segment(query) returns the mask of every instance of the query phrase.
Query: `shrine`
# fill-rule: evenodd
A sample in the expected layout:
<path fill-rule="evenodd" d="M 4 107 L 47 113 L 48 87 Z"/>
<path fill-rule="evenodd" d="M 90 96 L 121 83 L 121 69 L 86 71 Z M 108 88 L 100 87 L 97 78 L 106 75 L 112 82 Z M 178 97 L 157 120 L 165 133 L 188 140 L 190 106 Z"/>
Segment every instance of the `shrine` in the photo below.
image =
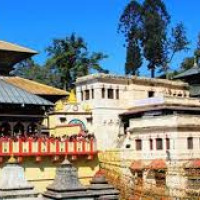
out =
<path fill-rule="evenodd" d="M 0 169 L 0 174 L 3 173 L 2 168 L 8 160 L 11 155 L 15 157 L 18 163 L 20 163 L 24 168 L 27 179 L 41 191 L 53 180 L 57 163 L 62 162 L 66 155 L 71 161 L 75 161 L 79 159 L 92 161 L 97 153 L 96 146 L 96 140 L 93 134 L 86 134 L 86 128 L 83 122 L 76 118 L 72 118 L 69 126 L 62 132 L 62 129 L 57 128 L 57 133 L 52 131 L 52 126 L 58 117 L 58 113 L 54 114 L 55 119 L 51 119 L 51 113 L 59 110 L 56 102 L 68 100 L 68 105 L 73 105 L 73 111 L 76 106 L 76 102 L 74 102 L 75 96 L 68 98 L 69 94 L 67 91 L 56 88 L 23 78 L 10 75 L 10 72 L 14 69 L 14 65 L 36 54 L 36 51 L 8 42 L 0 41 L 0 163 L 2 166 Z M 94 169 L 98 165 L 94 164 Z"/>

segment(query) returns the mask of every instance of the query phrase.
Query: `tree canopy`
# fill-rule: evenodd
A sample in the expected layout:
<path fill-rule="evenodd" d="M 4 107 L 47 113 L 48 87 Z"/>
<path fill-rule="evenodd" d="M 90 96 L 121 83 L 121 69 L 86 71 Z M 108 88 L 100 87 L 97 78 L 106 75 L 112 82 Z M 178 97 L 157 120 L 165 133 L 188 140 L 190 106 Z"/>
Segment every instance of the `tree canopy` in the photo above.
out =
<path fill-rule="evenodd" d="M 36 63 L 31 59 L 28 59 L 16 65 L 15 70 L 11 73 L 25 78 L 34 80 L 39 82 L 57 87 L 68 90 L 72 88 L 75 81 L 77 77 L 87 75 L 96 71 L 101 72 L 108 73 L 108 70 L 103 69 L 99 63 L 108 56 L 100 52 L 96 52 L 90 53 L 86 43 L 82 37 L 79 37 L 72 33 L 71 35 L 64 38 L 58 39 L 54 39 L 46 50 L 48 54 L 48 58 L 45 64 L 41 66 Z"/>
<path fill-rule="evenodd" d="M 136 0 L 131 0 L 125 8 L 120 18 L 119 26 L 119 30 L 124 34 L 127 48 L 127 54 L 125 68 L 125 72 L 128 74 L 135 74 L 142 65 L 142 60 L 144 59 L 148 62 L 148 67 L 151 71 L 151 77 L 155 77 L 155 69 L 160 67 L 161 71 L 167 71 L 169 65 L 173 58 L 175 54 L 181 51 L 186 50 L 189 43 L 187 39 L 185 29 L 182 23 L 177 24 L 171 31 L 171 35 L 169 32 L 170 16 L 166 8 L 164 1 L 160 0 L 144 0 L 142 4 Z"/>
<path fill-rule="evenodd" d="M 102 60 L 107 57 L 107 56 L 102 53 L 95 53 L 97 52 L 90 54 L 88 51 L 87 45 L 85 42 L 82 37 L 78 37 L 74 34 L 73 33 L 70 37 L 66 37 L 63 39 L 54 39 L 52 43 L 46 50 L 48 53 L 49 58 L 47 61 L 47 66 L 50 66 L 49 67 L 60 75 L 62 87 L 64 89 L 71 89 L 77 77 L 89 74 L 90 73 L 94 70 L 101 72 L 107 71 L 102 68 L 99 63 Z"/>

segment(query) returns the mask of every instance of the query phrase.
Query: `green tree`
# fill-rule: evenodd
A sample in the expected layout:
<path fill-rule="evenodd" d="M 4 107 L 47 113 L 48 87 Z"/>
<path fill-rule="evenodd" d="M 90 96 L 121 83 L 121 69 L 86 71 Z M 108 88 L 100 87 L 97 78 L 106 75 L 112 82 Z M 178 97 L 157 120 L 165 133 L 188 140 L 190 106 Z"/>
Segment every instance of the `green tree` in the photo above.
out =
<path fill-rule="evenodd" d="M 29 58 L 17 64 L 11 74 L 14 75 L 31 80 L 37 81 L 37 82 L 45 84 L 56 87 L 60 87 L 60 78 L 58 74 L 52 71 L 47 67 L 49 66 L 42 66 L 36 63 L 35 62 L 32 58 Z"/>
<path fill-rule="evenodd" d="M 167 71 L 171 62 L 175 55 L 177 53 L 181 51 L 186 50 L 189 43 L 187 39 L 185 29 L 182 23 L 177 24 L 175 28 L 172 29 L 171 34 L 169 34 L 170 15 L 168 13 L 164 1 L 160 0 L 144 0 L 142 4 L 135 0 L 133 0 L 126 6 L 120 18 L 119 26 L 119 30 L 123 33 L 126 39 L 127 46 L 126 67 L 127 68 L 127 63 L 132 63 L 128 65 L 131 69 L 139 69 L 142 64 L 142 59 L 145 58 L 148 64 L 148 67 L 151 71 L 151 77 L 155 77 L 155 70 L 157 67 L 161 71 Z M 130 62 L 130 58 L 137 59 L 135 66 L 133 60 Z M 130 69 L 127 73 L 132 72 Z M 130 47 L 133 49 L 130 52 Z M 132 58 L 130 54 L 133 54 Z M 135 50 L 132 48 L 135 47 Z"/>
<path fill-rule="evenodd" d="M 194 57 L 186 57 L 181 64 L 181 70 L 182 68 L 181 72 L 189 69 L 193 67 L 194 65 Z"/>
<path fill-rule="evenodd" d="M 200 52 L 200 34 L 199 32 L 198 37 L 197 46 L 194 52 L 194 56 L 195 56 L 198 64 L 199 64 Z"/>
<path fill-rule="evenodd" d="M 165 47 L 165 60 L 163 64 L 163 66 L 160 71 L 160 72 L 164 72 L 166 75 L 167 76 L 169 68 L 169 66 L 173 59 L 177 53 L 182 51 L 186 51 L 190 48 L 188 48 L 189 42 L 187 37 L 185 28 L 182 22 L 180 22 L 173 28 L 172 28 L 171 32 L 171 36 L 166 40 Z"/>
<path fill-rule="evenodd" d="M 143 6 L 142 20 L 143 24 L 143 32 L 142 43 L 144 50 L 144 56 L 148 62 L 148 67 L 151 71 L 151 77 L 155 77 L 155 71 L 156 67 L 158 67 L 162 66 L 165 56 L 164 50 L 165 48 L 164 43 L 167 39 L 167 27 L 170 21 L 170 17 L 168 13 L 165 5 L 163 1 L 161 0 L 145 0 Z"/>
<path fill-rule="evenodd" d="M 193 67 L 195 63 L 199 65 L 200 51 L 200 34 L 199 32 L 198 37 L 196 48 L 194 51 L 193 56 L 188 57 L 184 58 L 183 62 L 181 64 L 181 68 L 180 72 L 185 71 L 183 70 L 187 70 Z"/>
<path fill-rule="evenodd" d="M 127 48 L 126 60 L 125 67 L 125 74 L 138 75 L 139 75 L 139 69 L 142 64 L 142 59 L 140 47 L 138 43 L 138 40 L 133 40 L 135 41 L 129 41 Z"/>
<path fill-rule="evenodd" d="M 124 11 L 121 16 L 120 19 L 118 30 L 124 34 L 126 39 L 126 55 L 125 70 L 125 74 L 130 74 L 135 75 L 139 73 L 139 68 L 141 67 L 143 58 L 141 54 L 141 47 L 140 43 L 142 26 L 142 21 L 141 17 L 142 7 L 140 3 L 135 0 L 133 0 L 125 7 Z"/>
<path fill-rule="evenodd" d="M 61 84 L 63 89 L 69 89 L 73 87 L 73 84 L 78 76 L 86 75 L 93 71 L 94 70 L 102 72 L 103 70 L 99 63 L 102 59 L 106 58 L 107 56 L 101 53 L 93 53 L 90 55 L 88 51 L 87 46 L 84 40 L 80 37 L 76 37 L 76 36 L 77 35 L 73 34 L 69 37 L 65 37 L 64 39 L 54 39 L 51 45 L 46 49 L 48 53 L 49 58 L 46 65 L 60 75 Z"/>

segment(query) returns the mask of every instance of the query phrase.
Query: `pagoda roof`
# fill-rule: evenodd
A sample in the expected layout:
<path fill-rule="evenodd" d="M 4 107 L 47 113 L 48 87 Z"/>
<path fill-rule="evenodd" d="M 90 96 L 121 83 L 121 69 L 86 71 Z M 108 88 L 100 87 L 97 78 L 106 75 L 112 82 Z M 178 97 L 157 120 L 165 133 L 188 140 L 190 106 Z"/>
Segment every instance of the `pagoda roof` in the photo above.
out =
<path fill-rule="evenodd" d="M 26 79 L 16 76 L 2 76 L 2 78 L 5 82 L 29 92 L 30 93 L 38 95 L 50 95 L 67 96 L 69 93 L 67 91 L 56 88 L 48 85 L 42 84 L 32 80 Z"/>
<path fill-rule="evenodd" d="M 31 49 L 24 47 L 8 42 L 2 41 L 0 39 L 0 60 L 1 74 L 6 73 L 4 74 L 8 74 L 9 71 L 11 71 L 13 66 L 17 63 L 34 55 L 38 53 L 37 52 Z"/>
<path fill-rule="evenodd" d="M 200 74 L 200 68 L 197 64 L 195 65 L 191 68 L 175 76 L 174 79 L 179 79 L 188 77 L 194 75 Z"/>
<path fill-rule="evenodd" d="M 17 44 L 12 43 L 0 40 L 0 51 L 6 51 L 19 52 L 31 54 L 37 54 L 37 52 L 31 49 L 17 45 Z"/>
<path fill-rule="evenodd" d="M 49 101 L 42 98 L 38 96 L 28 92 L 27 91 L 17 87 L 13 85 L 6 82 L 5 81 L 4 79 L 0 78 L 0 103 L 3 104 L 9 104 L 34 105 L 51 106 L 55 105 Z"/>

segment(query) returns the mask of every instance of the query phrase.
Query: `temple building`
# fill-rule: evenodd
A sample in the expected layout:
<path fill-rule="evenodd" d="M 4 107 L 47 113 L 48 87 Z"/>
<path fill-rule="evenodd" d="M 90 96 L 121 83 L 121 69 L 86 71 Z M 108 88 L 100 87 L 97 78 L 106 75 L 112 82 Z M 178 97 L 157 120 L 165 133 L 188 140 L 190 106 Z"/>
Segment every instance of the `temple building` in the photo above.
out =
<path fill-rule="evenodd" d="M 72 165 L 65 160 L 66 156 L 78 170 L 78 176 L 74 185 L 78 185 L 78 191 L 87 195 L 91 193 L 101 199 L 97 193 L 97 189 L 101 194 L 103 187 L 116 192 L 116 199 L 118 193 L 104 180 L 94 180 L 93 176 L 100 167 L 106 169 L 111 175 L 118 167 L 122 177 L 127 175 L 131 176 L 130 184 L 135 192 L 145 188 L 146 194 L 160 185 L 165 186 L 160 192 L 170 196 L 178 186 L 181 191 L 176 194 L 180 198 L 190 195 L 194 184 L 200 180 L 199 176 L 200 162 L 199 158 L 200 136 L 200 104 L 197 93 L 193 93 L 188 83 L 178 80 L 174 81 L 133 76 L 120 76 L 109 74 L 94 74 L 78 78 L 75 83 L 76 88 L 69 93 L 65 91 L 29 80 L 9 75 L 10 71 L 17 62 L 36 54 L 35 51 L 6 42 L 0 42 L 0 143 L 0 162 L 3 166 L 12 154 L 24 168 L 26 179 L 42 192 L 50 185 L 44 195 L 47 200 L 56 197 L 69 199 L 71 193 L 75 193 L 71 185 L 65 185 L 63 189 L 57 185 L 62 173 L 72 170 Z M 57 171 L 57 175 L 54 182 L 57 165 L 64 160 L 63 164 Z M 93 183 L 89 188 L 85 189 L 83 185 Z M 195 169 L 195 177 L 191 175 L 191 170 Z M 103 160 L 107 155 L 111 155 L 108 160 Z M 121 164 L 114 163 L 123 160 Z M 127 159 L 126 165 L 122 163 Z M 140 182 L 139 186 L 133 184 Z M 98 188 L 99 184 L 102 188 Z"/>
<path fill-rule="evenodd" d="M 191 195 L 198 194 L 198 185 L 200 178 L 199 171 L 200 167 L 199 162 L 200 150 L 200 103 L 198 98 L 191 97 L 189 84 L 181 81 L 175 81 L 156 79 L 151 79 L 133 76 L 129 77 L 104 74 L 96 74 L 78 78 L 76 82 L 76 89 L 77 99 L 81 106 L 90 108 L 92 124 L 92 129 L 95 135 L 98 149 L 105 150 L 100 155 L 100 165 L 110 174 L 117 173 L 117 176 L 131 177 L 129 181 L 135 195 L 139 195 L 139 197 L 133 196 L 133 199 L 139 199 L 141 194 L 154 198 L 169 198 L 173 197 L 182 198 L 191 198 Z M 152 191 L 160 193 L 155 195 Z M 109 156 L 107 160 L 106 156 Z"/>
<path fill-rule="evenodd" d="M 54 127 L 55 121 L 63 117 L 59 115 L 59 102 L 68 102 L 68 106 L 71 107 L 71 111 L 75 110 L 76 104 L 71 96 L 68 101 L 69 93 L 66 91 L 49 86 L 30 80 L 15 76 L 11 76 L 9 72 L 13 70 L 15 64 L 36 54 L 36 51 L 14 44 L 8 42 L 0 41 L 0 162 L 1 166 L 0 171 L 0 176 L 3 167 L 12 154 L 24 168 L 26 178 L 40 191 L 44 190 L 47 185 L 53 180 L 55 174 L 57 163 L 61 161 L 67 156 L 79 167 L 79 177 L 88 183 L 92 176 L 98 168 L 96 144 L 96 141 L 93 135 L 86 132 L 86 126 L 79 120 L 78 122 L 75 114 L 74 118 L 68 114 L 71 118 L 69 125 L 65 127 L 65 132 L 58 126 Z M 57 114 L 50 114 L 56 110 Z M 90 116 L 85 110 L 86 116 Z M 84 165 L 85 161 L 90 164 Z"/>
<path fill-rule="evenodd" d="M 98 149 L 102 150 L 114 148 L 117 146 L 118 140 L 118 136 L 124 133 L 127 127 L 129 127 L 129 121 L 128 117 L 120 121 L 119 114 L 128 111 L 129 108 L 133 106 L 133 101 L 136 100 L 142 105 L 146 102 L 151 102 L 152 97 L 157 97 L 158 99 L 163 96 L 176 97 L 182 99 L 189 97 L 188 84 L 180 81 L 173 81 L 158 79 L 154 79 L 132 76 L 120 76 L 105 74 L 94 74 L 83 77 L 77 79 L 76 84 L 76 89 L 77 101 L 81 108 L 86 108 L 91 112 L 91 117 L 87 121 L 87 125 L 90 124 L 91 130 L 95 135 L 97 139 L 97 143 Z"/>

